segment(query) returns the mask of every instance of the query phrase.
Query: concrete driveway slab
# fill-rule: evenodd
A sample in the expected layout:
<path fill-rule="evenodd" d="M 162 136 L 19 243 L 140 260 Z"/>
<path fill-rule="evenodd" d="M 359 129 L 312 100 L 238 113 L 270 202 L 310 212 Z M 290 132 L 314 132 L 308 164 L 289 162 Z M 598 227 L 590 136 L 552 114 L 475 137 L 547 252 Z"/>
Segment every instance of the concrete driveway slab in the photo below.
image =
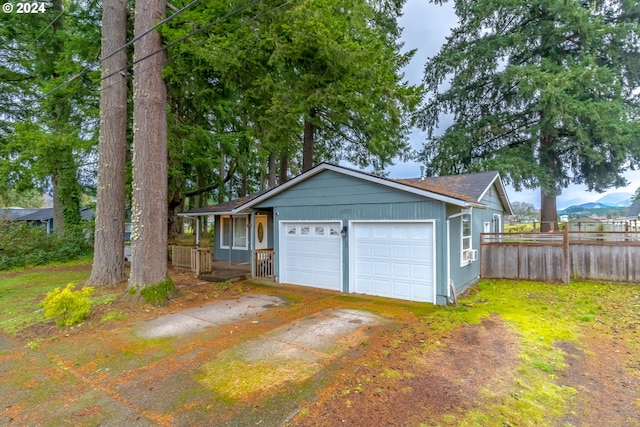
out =
<path fill-rule="evenodd" d="M 380 318 L 370 313 L 356 310 L 330 310 L 310 316 L 278 329 L 264 337 L 245 343 L 241 345 L 245 360 L 255 360 L 272 358 L 289 359 L 297 359 L 309 363 L 325 357 L 332 357 L 333 350 L 338 346 L 341 340 L 365 325 L 379 324 Z"/>
<path fill-rule="evenodd" d="M 162 316 L 139 324 L 134 327 L 134 332 L 137 336 L 148 339 L 186 336 L 213 326 L 218 326 L 242 320 L 255 318 L 260 313 L 275 307 L 285 305 L 286 301 L 280 297 L 265 295 L 246 295 L 237 299 L 222 301 L 204 306 L 186 310 L 179 313 Z"/>

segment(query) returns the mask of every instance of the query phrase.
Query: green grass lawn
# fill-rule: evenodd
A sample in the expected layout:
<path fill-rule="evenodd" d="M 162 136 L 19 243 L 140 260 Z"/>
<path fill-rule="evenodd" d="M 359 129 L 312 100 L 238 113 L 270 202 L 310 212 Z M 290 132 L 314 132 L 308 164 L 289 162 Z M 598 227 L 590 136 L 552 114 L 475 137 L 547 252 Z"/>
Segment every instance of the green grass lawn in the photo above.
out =
<path fill-rule="evenodd" d="M 576 391 L 557 382 L 558 375 L 566 368 L 566 354 L 554 344 L 561 342 L 575 343 L 578 348 L 585 333 L 602 333 L 609 336 L 611 330 L 621 326 L 625 328 L 640 328 L 640 286 L 587 282 L 573 282 L 569 285 L 558 285 L 534 282 L 502 280 L 484 280 L 466 296 L 462 298 L 460 307 L 448 307 L 428 317 L 433 327 L 449 329 L 461 324 L 472 324 L 493 313 L 498 314 L 514 329 L 520 338 L 520 363 L 515 380 L 515 388 L 509 397 L 492 407 L 483 407 L 468 412 L 462 417 L 454 417 L 444 424 L 459 426 L 498 425 L 510 425 L 515 420 L 520 420 L 518 425 L 544 425 L 551 420 L 560 418 L 568 409 L 569 404 Z M 640 356 L 640 345 L 637 335 L 630 333 L 622 337 L 635 354 Z"/>
<path fill-rule="evenodd" d="M 58 287 L 63 288 L 70 283 L 76 284 L 76 289 L 81 288 L 83 283 L 89 278 L 91 268 L 85 263 L 71 263 L 62 265 L 41 267 L 20 270 L 7 273 L 0 273 L 0 328 L 8 333 L 13 334 L 34 324 L 47 321 L 42 314 L 41 302 L 47 293 Z M 108 289 L 98 289 L 93 300 L 99 302 L 109 298 L 114 298 L 118 296 L 112 290 Z M 83 266 L 87 268 L 77 268 Z"/>
<path fill-rule="evenodd" d="M 332 308 L 358 308 L 371 311 L 402 324 L 403 319 L 411 319 L 424 336 L 445 336 L 460 325 L 475 324 L 492 315 L 497 315 L 517 334 L 519 343 L 518 366 L 510 382 L 508 395 L 462 413 L 446 414 L 438 425 L 448 426 L 509 425 L 530 426 L 551 425 L 569 411 L 578 391 L 562 385 L 558 378 L 567 367 L 567 355 L 558 342 L 572 343 L 580 349 L 586 335 L 608 337 L 614 331 L 632 353 L 631 358 L 640 358 L 640 339 L 635 331 L 640 329 L 640 286 L 581 282 L 562 285 L 533 282 L 502 280 L 483 280 L 460 299 L 458 307 L 436 307 L 431 305 L 341 294 L 325 296 L 325 304 L 331 304 Z M 40 304 L 47 292 L 73 282 L 79 288 L 91 273 L 87 265 L 80 269 L 77 264 L 72 266 L 47 267 L 0 274 L 0 329 L 14 335 L 24 328 L 45 321 Z M 289 309 L 296 310 L 296 298 L 307 301 L 309 289 L 292 289 Z M 114 289 L 98 289 L 94 301 L 118 300 Z M 436 347 L 417 343 L 407 354 L 408 360 L 418 353 L 425 356 Z M 290 292 L 286 288 L 265 286 L 260 292 Z"/>

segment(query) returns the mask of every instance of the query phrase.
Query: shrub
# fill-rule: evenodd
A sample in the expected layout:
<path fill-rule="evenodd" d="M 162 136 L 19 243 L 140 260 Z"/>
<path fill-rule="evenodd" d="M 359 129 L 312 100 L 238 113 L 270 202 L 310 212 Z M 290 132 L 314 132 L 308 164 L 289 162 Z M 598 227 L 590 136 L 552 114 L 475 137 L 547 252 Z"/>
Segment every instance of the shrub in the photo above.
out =
<path fill-rule="evenodd" d="M 56 288 L 52 291 L 48 293 L 42 304 L 45 318 L 53 318 L 59 327 L 70 326 L 83 321 L 90 313 L 92 302 L 89 297 L 93 294 L 94 288 L 85 286 L 80 290 L 74 291 L 75 286 L 69 283 L 63 290 Z"/>
<path fill-rule="evenodd" d="M 85 230 L 90 226 L 85 222 L 75 227 L 68 227 L 63 236 L 47 234 L 43 228 L 35 226 L 22 222 L 0 220 L 0 247 L 2 251 L 0 255 L 0 270 L 22 267 L 32 265 L 41 265 L 53 262 L 66 262 L 91 253 L 91 239 L 86 236 Z"/>

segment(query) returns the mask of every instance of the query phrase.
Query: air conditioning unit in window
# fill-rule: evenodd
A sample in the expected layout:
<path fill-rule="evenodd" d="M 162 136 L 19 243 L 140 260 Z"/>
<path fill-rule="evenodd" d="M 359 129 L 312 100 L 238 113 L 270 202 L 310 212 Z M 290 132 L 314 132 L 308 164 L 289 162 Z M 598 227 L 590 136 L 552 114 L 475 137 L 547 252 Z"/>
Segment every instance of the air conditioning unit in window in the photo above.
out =
<path fill-rule="evenodd" d="M 477 256 L 477 250 L 472 249 L 468 249 L 467 251 L 466 249 L 466 260 L 469 261 L 475 261 L 478 259 Z"/>

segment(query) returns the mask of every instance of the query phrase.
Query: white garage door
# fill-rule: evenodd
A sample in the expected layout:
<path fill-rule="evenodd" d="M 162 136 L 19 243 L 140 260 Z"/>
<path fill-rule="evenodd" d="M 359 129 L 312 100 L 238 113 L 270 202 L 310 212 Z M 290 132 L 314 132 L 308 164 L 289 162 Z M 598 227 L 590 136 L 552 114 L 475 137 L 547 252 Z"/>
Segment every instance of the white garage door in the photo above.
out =
<path fill-rule="evenodd" d="M 410 223 L 396 222 L 385 222 L 383 223 L 353 223 L 349 244 L 350 250 L 350 290 L 353 292 L 409 300 L 435 303 L 434 250 L 433 222 Z"/>
<path fill-rule="evenodd" d="M 279 261 L 281 282 L 315 287 L 334 290 L 342 290 L 342 239 L 340 234 L 341 222 L 281 222 L 280 227 L 280 256 Z"/>

